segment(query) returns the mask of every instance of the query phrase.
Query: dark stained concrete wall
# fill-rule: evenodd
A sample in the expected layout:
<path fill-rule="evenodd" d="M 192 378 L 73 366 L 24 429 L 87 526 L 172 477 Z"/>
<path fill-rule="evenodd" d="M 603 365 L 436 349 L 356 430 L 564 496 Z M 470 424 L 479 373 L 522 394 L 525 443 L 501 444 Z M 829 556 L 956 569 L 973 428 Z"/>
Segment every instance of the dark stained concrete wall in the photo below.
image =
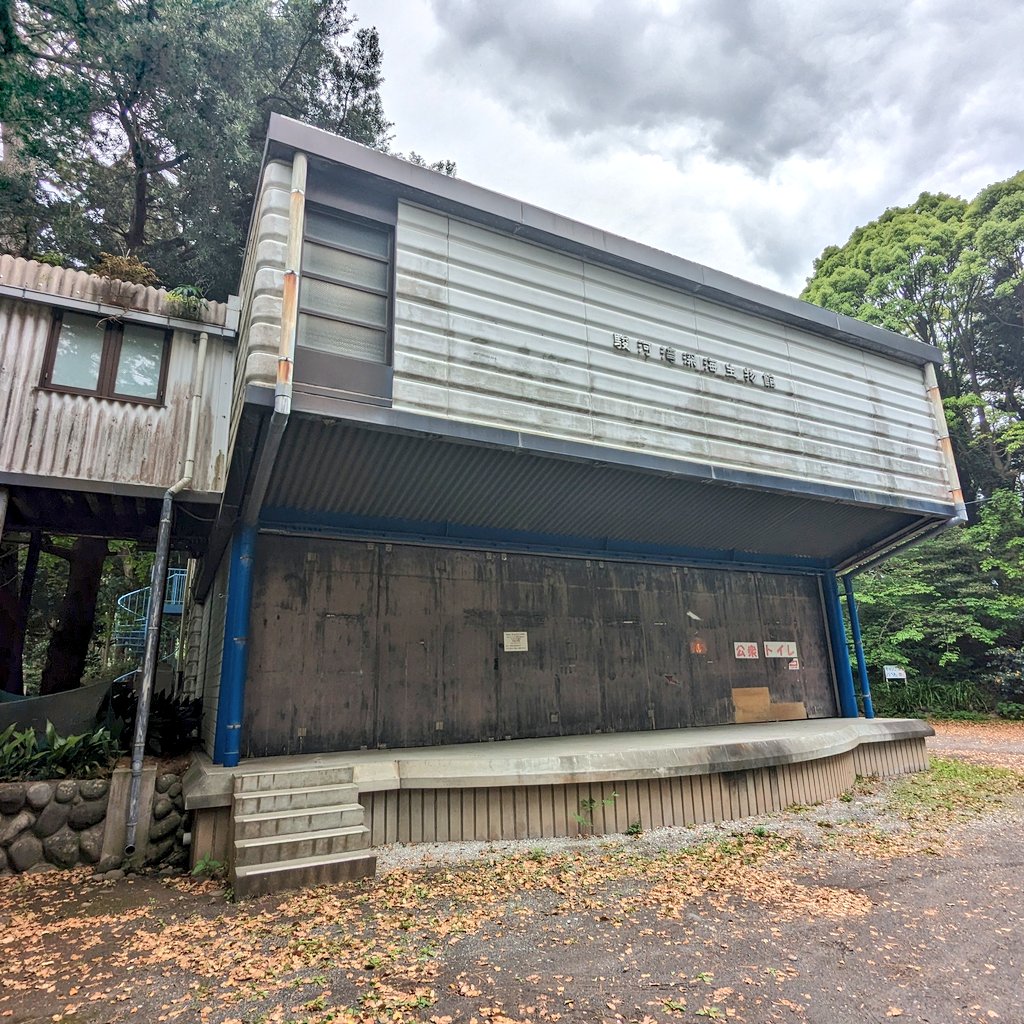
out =
<path fill-rule="evenodd" d="M 261 535 L 258 543 L 242 747 L 243 756 L 449 743 L 723 724 L 737 720 L 732 688 L 768 687 L 773 705 L 804 701 L 808 718 L 836 716 L 837 707 L 819 585 L 816 577 L 598 561 L 548 556 Z M 796 641 L 800 669 L 790 669 L 787 659 L 737 660 L 732 642 Z M 527 631 L 528 652 L 504 651 L 504 632 Z M 691 653 L 694 641 L 704 645 L 706 653 Z"/>

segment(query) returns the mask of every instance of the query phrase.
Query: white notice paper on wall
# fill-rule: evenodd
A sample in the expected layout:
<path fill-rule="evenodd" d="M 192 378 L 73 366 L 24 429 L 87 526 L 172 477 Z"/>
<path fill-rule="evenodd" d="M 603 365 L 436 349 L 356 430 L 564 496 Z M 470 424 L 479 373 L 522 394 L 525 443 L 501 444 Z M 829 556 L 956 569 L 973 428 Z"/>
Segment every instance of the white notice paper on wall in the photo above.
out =
<path fill-rule="evenodd" d="M 503 648 L 505 652 L 528 652 L 528 635 L 526 631 L 503 632 Z"/>

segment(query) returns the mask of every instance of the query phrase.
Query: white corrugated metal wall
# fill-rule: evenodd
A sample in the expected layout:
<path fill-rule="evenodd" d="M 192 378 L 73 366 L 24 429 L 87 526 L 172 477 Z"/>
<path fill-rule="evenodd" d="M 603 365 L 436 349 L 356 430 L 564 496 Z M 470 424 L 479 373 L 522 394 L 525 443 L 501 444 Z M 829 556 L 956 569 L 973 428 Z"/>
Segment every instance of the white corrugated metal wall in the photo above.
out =
<path fill-rule="evenodd" d="M 421 208 L 400 203 L 397 233 L 394 408 L 720 466 L 939 502 L 950 500 L 921 369 L 726 307 Z M 717 374 L 683 367 L 683 352 L 717 361 Z M 754 384 L 724 376 L 724 364 L 754 370 Z M 613 335 L 627 336 L 628 351 L 615 350 Z M 661 347 L 675 350 L 675 364 L 658 357 Z M 651 345 L 650 359 L 638 355 L 637 340 Z M 764 372 L 774 376 L 774 388 L 764 386 Z"/>

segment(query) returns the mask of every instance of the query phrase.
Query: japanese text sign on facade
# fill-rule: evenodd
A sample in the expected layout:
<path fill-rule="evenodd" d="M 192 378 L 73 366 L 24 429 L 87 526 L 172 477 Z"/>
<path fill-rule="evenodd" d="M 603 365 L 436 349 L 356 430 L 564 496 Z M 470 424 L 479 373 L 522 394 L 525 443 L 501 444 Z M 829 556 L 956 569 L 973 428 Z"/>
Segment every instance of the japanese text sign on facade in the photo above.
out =
<path fill-rule="evenodd" d="M 612 333 L 612 348 L 618 352 L 634 354 L 643 360 L 657 362 L 708 375 L 729 379 L 770 390 L 776 390 L 780 383 L 774 373 L 742 366 L 722 359 L 701 355 L 665 345 L 661 345 L 619 333 Z"/>
<path fill-rule="evenodd" d="M 752 642 L 734 642 L 734 654 L 737 659 L 746 659 L 757 660 L 759 657 L 759 648 L 757 644 Z"/>
<path fill-rule="evenodd" d="M 780 642 L 778 641 L 766 641 L 763 643 L 765 658 L 778 658 L 793 659 L 798 657 L 797 644 L 793 641 Z"/>

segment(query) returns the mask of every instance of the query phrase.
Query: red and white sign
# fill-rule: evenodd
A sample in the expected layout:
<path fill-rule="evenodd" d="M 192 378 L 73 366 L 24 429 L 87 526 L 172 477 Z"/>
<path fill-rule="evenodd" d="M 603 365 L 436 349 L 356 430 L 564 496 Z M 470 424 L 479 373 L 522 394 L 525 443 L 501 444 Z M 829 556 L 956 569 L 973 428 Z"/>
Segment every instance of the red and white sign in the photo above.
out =
<path fill-rule="evenodd" d="M 759 649 L 757 644 L 752 642 L 734 642 L 734 654 L 736 659 L 755 660 L 759 659 Z"/>
<path fill-rule="evenodd" d="M 765 658 L 782 658 L 790 660 L 798 657 L 797 644 L 793 642 L 766 641 L 763 643 Z"/>
<path fill-rule="evenodd" d="M 798 658 L 793 658 L 788 665 L 788 670 L 800 670 L 800 663 Z"/>

